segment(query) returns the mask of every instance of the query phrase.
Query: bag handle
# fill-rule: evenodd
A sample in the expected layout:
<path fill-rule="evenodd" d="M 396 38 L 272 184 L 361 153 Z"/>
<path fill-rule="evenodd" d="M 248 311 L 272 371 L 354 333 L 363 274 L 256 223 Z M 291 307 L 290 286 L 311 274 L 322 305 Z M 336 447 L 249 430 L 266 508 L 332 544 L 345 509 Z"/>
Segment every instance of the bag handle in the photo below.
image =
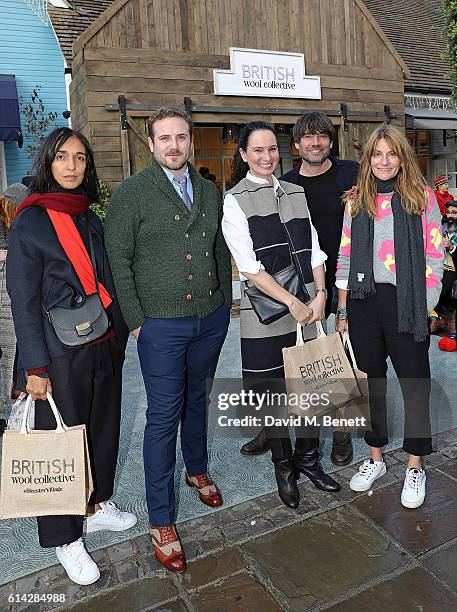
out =
<path fill-rule="evenodd" d="M 348 349 L 351 358 L 352 364 L 354 369 L 358 369 L 357 363 L 356 360 L 350 340 L 348 331 L 344 331 L 342 335 L 343 337 L 343 346 Z"/>
<path fill-rule="evenodd" d="M 55 418 L 56 422 L 56 433 L 64 433 L 68 428 L 65 424 L 59 411 L 51 395 L 47 392 L 47 399 Z M 32 432 L 28 426 L 28 414 L 30 410 L 33 401 L 30 393 L 27 397 L 22 419 L 22 423 L 20 433 L 23 434 L 29 434 Z"/>
<path fill-rule="evenodd" d="M 296 346 L 304 346 L 305 343 L 303 339 L 302 326 L 297 321 L 297 335 Z M 326 334 L 321 321 L 316 321 L 317 339 L 324 337 L 326 337 Z"/>

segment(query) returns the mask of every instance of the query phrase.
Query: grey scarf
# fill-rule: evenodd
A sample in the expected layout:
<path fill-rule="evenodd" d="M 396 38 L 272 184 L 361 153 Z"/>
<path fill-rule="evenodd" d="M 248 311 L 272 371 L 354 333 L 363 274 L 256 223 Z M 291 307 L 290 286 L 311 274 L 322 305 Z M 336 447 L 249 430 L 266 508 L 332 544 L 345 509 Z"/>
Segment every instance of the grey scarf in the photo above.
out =
<path fill-rule="evenodd" d="M 398 331 L 413 334 L 416 342 L 424 341 L 429 334 L 427 316 L 425 273 L 426 264 L 425 259 L 421 216 L 407 214 L 402 205 L 400 196 L 395 190 L 391 202 L 394 221 L 394 238 L 397 296 Z M 366 210 L 362 210 L 352 219 L 351 230 L 351 250 L 348 289 L 352 299 L 364 299 L 376 292 L 373 270 L 373 250 L 374 220 L 370 218 Z M 377 181 L 378 193 L 389 193 L 395 189 L 395 181 Z"/>

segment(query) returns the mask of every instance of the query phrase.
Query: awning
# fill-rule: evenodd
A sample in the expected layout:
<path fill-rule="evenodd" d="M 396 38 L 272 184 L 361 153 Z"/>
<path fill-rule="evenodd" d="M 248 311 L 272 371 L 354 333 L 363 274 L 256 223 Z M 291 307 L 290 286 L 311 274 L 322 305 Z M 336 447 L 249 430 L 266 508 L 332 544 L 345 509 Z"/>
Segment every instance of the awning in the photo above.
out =
<path fill-rule="evenodd" d="M 406 106 L 405 109 L 405 115 L 413 118 L 413 126 L 415 129 L 432 130 L 438 130 L 457 129 L 457 113 L 455 112 L 438 109 L 416 108 L 417 109 Z"/>
<path fill-rule="evenodd" d="M 0 74 L 0 141 L 17 141 L 19 147 L 22 147 L 23 140 L 20 122 L 20 115 L 16 83 L 14 75 L 8 75 Z"/>

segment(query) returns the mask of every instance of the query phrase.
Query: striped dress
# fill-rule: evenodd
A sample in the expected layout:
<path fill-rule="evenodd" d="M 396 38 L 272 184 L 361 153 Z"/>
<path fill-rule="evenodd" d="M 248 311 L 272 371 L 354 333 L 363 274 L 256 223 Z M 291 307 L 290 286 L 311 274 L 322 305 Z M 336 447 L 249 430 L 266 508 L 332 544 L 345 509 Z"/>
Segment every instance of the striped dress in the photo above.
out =
<path fill-rule="evenodd" d="M 228 246 L 240 271 L 255 273 L 262 269 L 272 275 L 291 265 L 291 256 L 297 269 L 301 269 L 306 288 L 312 300 L 315 294 L 311 257 L 316 249 L 321 256 L 318 263 L 322 263 L 327 257 L 319 248 L 316 234 L 311 222 L 303 188 L 290 183 L 274 181 L 273 185 L 251 176 L 250 173 L 226 194 L 224 202 L 223 232 Z M 282 349 L 296 344 L 296 321 L 290 313 L 268 326 L 260 323 L 244 291 L 247 280 L 240 274 L 241 286 L 240 321 L 242 369 L 243 379 L 264 378 L 284 378 Z M 303 335 L 305 340 L 317 337 L 314 324 L 303 328 Z M 247 251 L 251 253 L 249 261 L 244 255 Z M 316 237 L 317 247 L 312 238 L 313 232 Z"/>

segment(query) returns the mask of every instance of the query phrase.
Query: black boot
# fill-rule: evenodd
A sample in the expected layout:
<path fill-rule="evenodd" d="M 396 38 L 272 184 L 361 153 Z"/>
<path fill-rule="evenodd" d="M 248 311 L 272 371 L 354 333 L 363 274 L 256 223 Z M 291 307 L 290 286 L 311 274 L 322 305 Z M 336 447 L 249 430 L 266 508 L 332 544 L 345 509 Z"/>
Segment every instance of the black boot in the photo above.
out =
<path fill-rule="evenodd" d="M 314 449 L 304 454 L 299 455 L 294 452 L 293 462 L 295 469 L 307 476 L 318 489 L 329 492 L 334 492 L 339 491 L 341 487 L 339 483 L 325 473 L 319 463 L 319 454 L 317 449 Z"/>
<path fill-rule="evenodd" d="M 262 428 L 257 436 L 252 440 L 248 442 L 241 447 L 240 452 L 245 455 L 259 455 L 264 453 L 268 451 L 269 447 L 268 440 L 265 428 Z"/>
<path fill-rule="evenodd" d="M 286 459 L 288 460 L 276 461 L 274 463 L 275 471 L 275 475 L 277 483 L 279 496 L 285 505 L 290 508 L 297 508 L 299 504 L 299 493 L 296 478 L 296 473 L 292 459 Z"/>

